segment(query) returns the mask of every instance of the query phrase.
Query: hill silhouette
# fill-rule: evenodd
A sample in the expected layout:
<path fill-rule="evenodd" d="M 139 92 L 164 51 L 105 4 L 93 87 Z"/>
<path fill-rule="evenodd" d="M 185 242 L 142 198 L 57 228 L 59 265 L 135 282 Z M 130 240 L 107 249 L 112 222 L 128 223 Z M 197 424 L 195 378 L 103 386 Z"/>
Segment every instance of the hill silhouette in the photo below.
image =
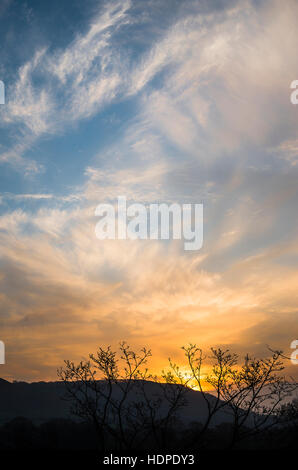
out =
<path fill-rule="evenodd" d="M 63 400 L 65 393 L 64 384 L 60 382 L 36 382 L 32 383 L 22 382 L 9 382 L 0 378 L 0 425 L 8 422 L 17 417 L 22 417 L 28 419 L 37 425 L 53 419 L 75 419 L 72 415 L 69 402 Z M 186 424 L 193 422 L 204 422 L 207 416 L 207 412 L 206 403 L 202 396 L 201 392 L 190 389 L 187 389 L 185 396 L 187 402 L 184 408 L 178 414 L 179 420 Z M 145 381 L 145 388 L 147 396 L 152 400 L 158 397 L 162 399 L 161 384 L 149 381 Z M 212 424 L 214 426 L 224 422 L 231 422 L 231 416 L 225 411 L 220 411 L 215 415 Z M 134 390 L 129 398 L 131 401 L 139 398 L 137 392 Z M 206 394 L 211 403 L 215 399 L 211 394 Z M 179 385 L 171 384 L 166 387 L 178 387 Z M 116 389 L 112 392 L 116 396 L 118 392 Z M 167 405 L 162 403 L 161 409 Z"/>
<path fill-rule="evenodd" d="M 73 415 L 71 411 L 70 402 L 65 399 L 65 384 L 61 382 L 37 382 L 33 383 L 21 382 L 9 382 L 0 378 L 0 451 L 31 450 L 37 451 L 45 449 L 50 451 L 75 450 L 92 451 L 98 449 L 102 452 L 101 439 L 91 421 Z M 177 418 L 167 430 L 167 442 L 162 444 L 163 451 L 167 449 L 172 452 L 183 449 L 198 449 L 198 445 L 203 449 L 213 449 L 217 450 L 229 448 L 230 439 L 233 428 L 233 416 L 227 408 L 220 409 L 213 417 L 211 422 L 202 439 L 193 441 L 193 437 L 202 429 L 208 416 L 206 398 L 211 405 L 217 400 L 213 395 L 199 392 L 191 389 L 185 389 L 185 405 L 177 411 Z M 292 425 L 265 430 L 256 435 L 252 434 L 240 443 L 239 449 L 267 449 L 284 448 L 291 449 L 295 448 L 297 440 L 297 412 L 289 408 L 288 412 L 295 417 L 291 421 Z M 140 385 L 132 388 L 132 392 L 127 397 L 128 402 L 139 403 L 144 399 L 144 392 L 150 401 L 161 399 L 159 410 L 160 415 L 166 414 L 168 404 L 165 398 L 163 387 L 167 386 L 167 392 L 175 392 L 175 388 L 182 386 L 175 384 L 162 384 L 150 381 L 138 381 Z M 151 433 L 148 437 L 133 449 L 142 452 L 160 450 Z M 105 433 L 105 451 L 115 452 L 119 450 L 113 438 Z M 117 401 L 121 396 L 121 390 L 115 385 L 112 392 L 112 398 Z M 253 413 L 246 425 L 250 426 L 257 415 Z M 160 427 L 158 432 L 161 437 L 166 428 Z M 106 386 L 105 382 L 99 381 L 101 388 Z"/>

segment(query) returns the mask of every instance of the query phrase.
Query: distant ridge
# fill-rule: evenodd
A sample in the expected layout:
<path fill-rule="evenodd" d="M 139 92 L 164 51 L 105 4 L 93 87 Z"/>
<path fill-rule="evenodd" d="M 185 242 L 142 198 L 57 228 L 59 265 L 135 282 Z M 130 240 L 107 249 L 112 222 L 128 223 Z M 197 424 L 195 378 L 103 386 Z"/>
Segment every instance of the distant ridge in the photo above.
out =
<path fill-rule="evenodd" d="M 12 383 L 8 381 L 7 380 L 0 378 L 0 387 L 3 386 L 9 385 Z"/>
<path fill-rule="evenodd" d="M 54 419 L 76 419 L 70 412 L 70 403 L 62 399 L 65 394 L 65 385 L 61 382 L 36 382 L 32 383 L 20 382 L 9 382 L 0 378 L 0 425 L 8 422 L 18 417 L 29 419 L 35 424 L 39 424 Z M 186 424 L 193 422 L 204 422 L 207 416 L 207 407 L 201 392 L 188 389 L 186 392 L 187 405 L 181 409 L 179 416 L 180 420 Z M 161 391 L 160 384 L 149 381 L 145 382 L 146 394 L 153 399 L 158 395 L 162 396 Z M 216 415 L 211 423 L 213 426 L 224 422 L 230 422 L 231 418 L 226 410 L 220 410 Z M 139 399 L 140 395 L 134 394 L 137 392 L 132 392 L 130 398 L 132 400 Z M 215 399 L 211 394 L 206 394 L 211 403 Z M 169 387 L 178 387 L 173 384 Z"/>

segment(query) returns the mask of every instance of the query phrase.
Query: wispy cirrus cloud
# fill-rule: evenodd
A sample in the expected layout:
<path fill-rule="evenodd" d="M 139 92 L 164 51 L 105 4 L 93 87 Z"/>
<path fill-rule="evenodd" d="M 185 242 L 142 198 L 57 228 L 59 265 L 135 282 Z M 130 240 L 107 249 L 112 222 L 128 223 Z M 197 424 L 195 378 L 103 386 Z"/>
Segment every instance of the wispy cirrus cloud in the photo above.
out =
<path fill-rule="evenodd" d="M 102 106 L 115 98 L 121 83 L 120 70 L 117 70 L 110 42 L 114 30 L 127 21 L 127 11 L 131 2 L 117 2 L 107 5 L 99 15 L 95 17 L 86 34 L 78 36 L 65 50 L 50 52 L 44 48 L 36 52 L 31 60 L 26 63 L 19 69 L 17 81 L 8 87 L 7 104 L 1 113 L 1 119 L 2 125 L 13 126 L 17 143 L 0 155 L 0 160 L 22 167 L 27 166 L 29 170 L 38 170 L 38 164 L 23 161 L 22 156 L 34 143 L 38 138 L 47 134 L 61 133 L 64 127 L 92 115 L 99 110 Z"/>
<path fill-rule="evenodd" d="M 134 54 L 121 46 L 124 35 L 127 46 L 138 18 L 134 17 L 135 2 L 110 2 L 94 16 L 87 29 L 63 49 L 40 49 L 18 72 L 18 79 L 11 89 L 11 102 L 1 114 L 17 143 L 2 153 L 2 160 L 10 161 L 23 170 L 30 164 L 39 172 L 40 161 L 27 162 L 26 152 L 43 136 L 54 138 L 70 128 L 69 140 L 75 140 L 79 122 L 96 117 L 110 103 L 131 105 L 131 112 L 117 134 L 111 125 L 110 140 L 101 146 L 102 135 L 94 137 L 98 129 L 84 137 L 96 141 L 89 160 L 83 152 L 80 182 L 59 196 L 43 179 L 40 191 L 16 194 L 4 192 L 1 201 L 17 204 L 0 217 L 0 252 L 2 259 L 0 285 L 4 338 L 12 346 L 10 359 L 15 366 L 7 373 L 28 378 L 54 377 L 57 364 L 74 353 L 79 358 L 97 346 L 99 341 L 110 343 L 125 338 L 141 344 L 148 343 L 156 351 L 159 362 L 183 342 L 194 341 L 203 346 L 225 344 L 244 352 L 251 350 L 264 354 L 264 342 L 287 349 L 297 315 L 297 168 L 295 164 L 297 145 L 297 108 L 291 105 L 289 85 L 297 72 L 297 59 L 291 48 L 297 38 L 297 2 L 286 0 L 281 10 L 279 2 L 234 2 L 232 6 L 201 11 L 199 2 L 192 2 L 192 15 L 183 10 L 172 25 L 155 24 L 158 34 L 146 38 L 146 48 Z M 120 193 L 135 201 L 205 202 L 205 242 L 201 252 L 185 255 L 178 243 L 114 241 L 98 241 L 94 234 L 96 204 L 116 198 Z M 40 355 L 46 358 L 42 364 L 35 358 Z M 23 369 L 17 364 L 22 356 Z"/>
<path fill-rule="evenodd" d="M 117 32 L 134 21 L 130 14 L 131 2 L 114 2 L 105 6 L 98 15 L 94 17 L 86 33 L 79 35 L 65 50 L 37 50 L 33 58 L 20 68 L 18 80 L 9 89 L 9 101 L 2 113 L 2 122 L 8 125 L 18 125 L 17 144 L 1 153 L 1 160 L 22 164 L 22 156 L 40 136 L 61 133 L 67 126 L 93 116 L 104 106 L 118 99 L 134 95 L 145 89 L 149 82 L 161 72 L 166 70 L 166 81 L 152 93 L 145 92 L 142 103 L 144 118 L 155 124 L 166 137 L 182 150 L 193 155 L 201 148 L 200 159 L 207 158 L 219 149 L 234 150 L 243 140 L 263 143 L 274 135 L 274 127 L 279 125 L 276 109 L 284 108 L 283 114 L 288 107 L 288 89 L 284 89 L 285 77 L 280 71 L 286 70 L 288 80 L 295 75 L 296 64 L 294 56 L 282 54 L 283 48 L 277 39 L 287 26 L 288 33 L 285 39 L 289 47 L 295 38 L 296 18 L 292 13 L 295 3 L 289 0 L 281 16 L 276 1 L 269 6 L 261 5 L 257 13 L 255 6 L 248 2 L 240 2 L 238 6 L 223 11 L 187 16 L 172 26 L 157 43 L 153 41 L 151 49 L 133 63 L 115 39 Z M 295 112 L 288 110 L 288 139 L 294 132 Z M 260 12 L 264 21 L 262 27 L 257 19 Z M 31 163 L 31 170 L 38 170 L 38 164 Z"/>

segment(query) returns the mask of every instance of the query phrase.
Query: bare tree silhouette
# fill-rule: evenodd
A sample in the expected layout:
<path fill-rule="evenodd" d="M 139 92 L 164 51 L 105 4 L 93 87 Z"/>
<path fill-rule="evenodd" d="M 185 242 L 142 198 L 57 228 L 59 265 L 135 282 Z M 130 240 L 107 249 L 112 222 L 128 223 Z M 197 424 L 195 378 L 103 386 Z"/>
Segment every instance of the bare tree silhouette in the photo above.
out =
<path fill-rule="evenodd" d="M 58 376 L 64 382 L 66 389 L 65 399 L 71 402 L 71 410 L 74 415 L 92 422 L 100 439 L 101 448 L 104 452 L 106 445 L 106 439 L 113 442 L 117 450 L 130 449 L 135 445 L 140 445 L 151 437 L 155 441 L 155 445 L 162 450 L 167 444 L 167 440 L 170 428 L 175 422 L 178 410 L 186 404 L 185 395 L 187 390 L 179 374 L 175 376 L 169 372 L 162 374 L 162 383 L 150 373 L 146 365 L 152 353 L 149 349 L 144 348 L 138 353 L 132 350 L 126 342 L 121 342 L 119 349 L 119 353 L 112 351 L 110 346 L 105 349 L 99 347 L 96 354 L 89 354 L 89 360 L 75 365 L 72 361 L 66 360 L 65 367 L 58 369 Z M 149 393 L 146 386 L 149 382 L 154 382 L 160 386 L 157 394 Z"/>
<path fill-rule="evenodd" d="M 203 363 L 206 358 L 203 354 L 202 350 L 195 345 L 191 344 L 182 348 L 184 350 L 190 372 L 188 382 L 193 383 L 203 396 L 207 410 L 207 417 L 202 427 L 192 440 L 192 444 L 201 447 L 204 443 L 204 435 L 210 426 L 215 415 L 221 410 L 226 411 L 233 419 L 231 440 L 229 446 L 233 447 L 239 441 L 265 431 L 280 423 L 280 412 L 283 400 L 297 390 L 297 382 L 288 379 L 281 374 L 285 367 L 282 358 L 282 351 L 270 351 L 271 355 L 269 358 L 259 359 L 246 355 L 243 365 L 239 365 L 239 356 L 227 350 L 211 348 L 211 356 L 207 357 L 212 361 L 211 372 L 205 376 L 202 372 Z M 214 399 L 210 399 L 210 395 L 205 392 L 203 384 L 209 384 L 214 391 Z"/>
<path fill-rule="evenodd" d="M 193 343 L 182 348 L 186 358 L 187 373 L 169 358 L 169 369 L 161 372 L 159 377 L 152 375 L 147 367 L 147 363 L 152 354 L 150 349 L 143 348 L 138 352 L 133 351 L 126 342 L 121 342 L 118 353 L 109 347 L 105 348 L 99 347 L 96 354 L 89 354 L 89 361 L 82 361 L 77 365 L 66 359 L 64 368 L 58 369 L 58 375 L 65 385 L 66 393 L 65 399 L 71 402 L 71 410 L 77 416 L 93 423 L 98 435 L 102 452 L 108 447 L 118 450 L 138 448 L 149 443 L 162 451 L 173 444 L 173 434 L 184 427 L 179 421 L 181 412 L 188 402 L 188 394 L 191 388 L 200 392 L 205 412 L 205 420 L 185 433 L 183 441 L 184 448 L 204 448 L 208 435 L 219 413 L 226 415 L 229 424 L 230 436 L 228 446 L 232 447 L 241 441 L 273 428 L 290 419 L 290 409 L 285 407 L 283 401 L 297 389 L 297 384 L 283 375 L 284 366 L 282 351 L 270 351 L 270 358 L 257 359 L 246 355 L 243 363 L 239 363 L 239 356 L 227 350 L 211 348 L 211 356 L 205 356 L 202 350 Z M 150 386 L 152 382 L 156 385 L 153 392 Z M 207 366 L 211 372 L 202 373 Z M 206 384 L 212 392 L 206 390 Z"/>

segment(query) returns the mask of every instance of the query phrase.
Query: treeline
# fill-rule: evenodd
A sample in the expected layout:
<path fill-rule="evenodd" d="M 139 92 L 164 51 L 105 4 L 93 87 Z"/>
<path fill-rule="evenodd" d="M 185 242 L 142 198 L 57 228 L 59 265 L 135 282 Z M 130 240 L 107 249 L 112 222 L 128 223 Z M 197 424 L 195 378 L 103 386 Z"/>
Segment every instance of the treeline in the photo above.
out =
<path fill-rule="evenodd" d="M 75 422 L 71 420 L 54 420 L 35 426 L 30 420 L 19 417 L 4 425 L 0 426 L 0 451 L 33 451 L 37 450 L 56 451 L 92 451 L 103 452 L 94 426 L 89 422 Z M 289 425 L 279 429 L 265 430 L 257 436 L 251 436 L 235 445 L 237 450 L 296 450 L 298 439 L 298 425 Z M 172 426 L 168 430 L 168 439 L 165 447 L 161 448 L 157 444 L 156 440 L 151 437 L 141 443 L 136 440 L 136 445 L 129 450 L 129 454 L 144 452 L 185 452 L 198 451 L 191 447 L 198 428 L 202 429 L 202 423 L 193 423 L 189 428 Z M 204 435 L 204 445 L 201 446 L 201 450 L 224 450 L 229 449 L 233 432 L 232 424 L 223 423 L 206 431 Z M 116 440 L 107 434 L 105 453 L 110 452 L 116 453 L 121 452 Z"/>

